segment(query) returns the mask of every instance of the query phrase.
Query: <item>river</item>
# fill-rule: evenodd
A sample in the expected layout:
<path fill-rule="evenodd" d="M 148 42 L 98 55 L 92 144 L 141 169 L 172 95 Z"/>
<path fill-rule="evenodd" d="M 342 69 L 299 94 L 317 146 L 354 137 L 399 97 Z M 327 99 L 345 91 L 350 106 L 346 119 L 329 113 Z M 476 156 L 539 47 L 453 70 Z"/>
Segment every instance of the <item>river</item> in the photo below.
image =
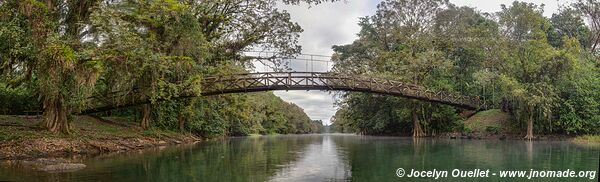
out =
<path fill-rule="evenodd" d="M 564 141 L 545 141 L 527 142 L 523 141 L 426 139 L 414 140 L 410 138 L 365 136 L 338 134 L 315 134 L 313 135 L 288 135 L 253 137 L 239 137 L 202 142 L 198 144 L 166 147 L 133 152 L 105 155 L 83 160 L 87 167 L 79 171 L 64 173 L 51 173 L 11 168 L 0 168 L 0 180 L 31 181 L 202 181 L 405 181 L 431 181 L 433 177 L 418 178 L 398 177 L 396 173 L 400 167 L 408 172 L 412 170 L 427 171 L 435 169 L 439 171 L 448 171 L 448 177 L 440 177 L 444 181 L 527 181 L 527 178 L 499 178 L 498 174 L 489 177 L 469 178 L 456 178 L 451 176 L 454 169 L 466 171 L 479 169 L 483 171 L 488 170 L 496 174 L 501 170 L 509 170 L 598 171 L 600 148 L 592 146 L 579 145 Z M 598 173 L 594 179 L 584 178 L 532 178 L 539 181 L 598 181 Z"/>

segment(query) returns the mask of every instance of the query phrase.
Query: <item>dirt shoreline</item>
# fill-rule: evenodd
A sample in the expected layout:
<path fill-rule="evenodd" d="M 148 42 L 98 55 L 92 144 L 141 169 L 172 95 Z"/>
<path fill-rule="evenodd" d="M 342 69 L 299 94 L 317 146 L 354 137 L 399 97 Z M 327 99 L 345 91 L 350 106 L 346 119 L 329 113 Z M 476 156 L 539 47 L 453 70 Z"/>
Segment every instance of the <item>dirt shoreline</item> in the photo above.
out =
<path fill-rule="evenodd" d="M 193 143 L 201 141 L 202 139 L 189 133 L 182 133 L 169 131 L 151 130 L 143 130 L 137 126 L 137 123 L 112 118 L 110 123 L 94 117 L 84 116 L 78 116 L 76 120 L 72 123 L 72 133 L 68 135 L 48 133 L 39 126 L 39 116 L 0 116 L 0 161 L 20 160 L 25 161 L 34 161 L 38 159 L 52 159 L 56 158 L 63 159 L 75 159 L 91 157 L 103 154 L 145 149 L 162 146 Z M 46 163 L 52 163 L 52 160 L 44 161 Z"/>
<path fill-rule="evenodd" d="M 118 138 L 98 140 L 77 139 L 47 138 L 27 140 L 17 141 L 0 142 L 0 160 L 18 160 L 44 158 L 61 157 L 88 155 L 97 155 L 116 152 L 145 149 L 150 148 L 169 145 L 186 144 L 192 143 L 200 141 L 199 139 L 191 137 L 170 138 L 162 137 L 164 138 L 145 137 L 143 138 Z"/>
<path fill-rule="evenodd" d="M 189 137 L 174 139 L 163 140 L 165 139 L 147 138 L 142 139 L 136 138 L 121 140 L 83 141 L 67 141 L 59 139 L 47 139 L 23 141 L 18 143 L 12 142 L 3 143 L 0 147 L 0 166 L 16 168 L 25 168 L 53 173 L 58 173 L 76 171 L 85 168 L 84 160 L 100 156 L 116 154 L 124 152 L 139 151 L 156 148 L 181 145 L 193 144 L 201 141 L 197 139 Z"/>
<path fill-rule="evenodd" d="M 506 133 L 502 134 L 502 133 L 498 134 L 488 133 L 469 133 L 451 132 L 443 133 L 432 137 L 432 138 L 447 139 L 457 139 L 480 140 L 524 140 L 524 134 L 516 134 Z M 567 135 L 554 134 L 550 135 L 539 135 L 533 137 L 532 141 L 572 141 L 577 137 Z"/>

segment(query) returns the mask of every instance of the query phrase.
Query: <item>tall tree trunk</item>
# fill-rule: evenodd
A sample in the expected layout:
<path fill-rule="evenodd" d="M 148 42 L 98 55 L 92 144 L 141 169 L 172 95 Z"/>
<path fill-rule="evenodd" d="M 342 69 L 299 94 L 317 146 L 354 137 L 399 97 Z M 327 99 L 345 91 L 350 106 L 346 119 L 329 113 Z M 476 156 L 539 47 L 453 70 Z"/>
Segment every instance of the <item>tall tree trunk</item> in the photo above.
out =
<path fill-rule="evenodd" d="M 62 133 L 69 134 L 70 127 L 69 125 L 67 116 L 69 113 L 65 105 L 64 106 L 64 101 L 61 96 L 60 98 L 48 99 L 44 99 L 43 106 L 43 122 L 46 129 L 53 133 L 61 132 Z"/>
<path fill-rule="evenodd" d="M 179 126 L 179 130 L 182 132 L 186 131 L 185 130 L 185 117 L 183 115 L 185 114 L 181 113 L 180 113 L 178 117 Z"/>
<path fill-rule="evenodd" d="M 140 125 L 144 130 L 149 128 L 151 120 L 151 108 L 150 104 L 143 104 L 142 107 L 142 116 L 141 120 Z"/>
<path fill-rule="evenodd" d="M 423 131 L 418 118 L 417 111 L 418 110 L 414 109 L 412 110 L 413 126 L 413 137 L 415 138 L 424 137 L 425 135 L 425 133 Z"/>
<path fill-rule="evenodd" d="M 525 139 L 530 140 L 532 140 L 534 138 L 533 133 L 533 110 L 530 106 L 529 111 L 529 115 L 527 129 L 527 136 L 526 134 Z"/>

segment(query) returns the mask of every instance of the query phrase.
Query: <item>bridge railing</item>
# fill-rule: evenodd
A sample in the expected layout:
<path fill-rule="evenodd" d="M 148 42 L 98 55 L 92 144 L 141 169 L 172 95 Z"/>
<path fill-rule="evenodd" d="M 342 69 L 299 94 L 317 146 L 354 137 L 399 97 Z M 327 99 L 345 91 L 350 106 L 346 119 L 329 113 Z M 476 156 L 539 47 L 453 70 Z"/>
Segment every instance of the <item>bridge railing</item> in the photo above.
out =
<path fill-rule="evenodd" d="M 294 72 L 265 72 L 263 73 L 249 73 L 230 75 L 222 75 L 205 78 L 203 85 L 203 95 L 207 94 L 211 95 L 223 93 L 238 92 L 244 92 L 256 90 L 295 90 L 308 89 L 360 91 L 365 91 L 384 94 L 399 95 L 406 97 L 424 100 L 431 99 L 435 101 L 453 105 L 464 105 L 473 108 L 479 106 L 479 99 L 475 97 L 464 96 L 456 93 L 429 90 L 424 87 L 418 85 L 386 79 L 361 76 L 346 75 L 337 73 Z"/>
<path fill-rule="evenodd" d="M 293 56 L 281 56 L 274 52 L 262 51 L 248 51 L 243 53 L 249 58 L 254 68 L 247 70 L 252 73 L 269 72 L 330 72 L 334 65 L 334 63 L 331 59 L 331 56 L 326 55 L 308 54 L 300 54 Z"/>
<path fill-rule="evenodd" d="M 324 76 L 338 74 L 340 73 L 330 73 L 335 64 L 331 59 L 331 56 L 310 54 L 300 54 L 294 57 L 280 57 L 278 60 L 280 64 L 274 64 L 267 66 L 255 66 L 255 69 L 249 70 L 252 73 L 264 73 L 269 74 L 274 77 L 276 73 L 281 73 L 285 74 L 291 72 L 302 74 L 316 73 L 319 75 L 310 75 L 313 76 Z M 478 97 L 462 96 L 458 93 L 443 92 L 428 90 L 422 94 L 431 95 L 441 95 L 446 94 L 445 97 L 450 97 L 455 98 L 458 100 L 469 100 L 472 102 L 477 102 L 480 106 L 490 107 L 483 103 L 482 104 Z M 256 51 L 249 51 L 247 54 L 265 57 L 269 57 L 273 56 L 274 52 Z M 356 76 L 352 75 L 351 77 L 358 78 L 365 80 L 369 80 L 375 83 L 380 82 L 389 81 L 381 78 L 371 78 L 363 76 Z M 259 77 L 265 75 L 254 75 Z M 412 85 L 415 87 L 421 87 L 417 85 Z"/>

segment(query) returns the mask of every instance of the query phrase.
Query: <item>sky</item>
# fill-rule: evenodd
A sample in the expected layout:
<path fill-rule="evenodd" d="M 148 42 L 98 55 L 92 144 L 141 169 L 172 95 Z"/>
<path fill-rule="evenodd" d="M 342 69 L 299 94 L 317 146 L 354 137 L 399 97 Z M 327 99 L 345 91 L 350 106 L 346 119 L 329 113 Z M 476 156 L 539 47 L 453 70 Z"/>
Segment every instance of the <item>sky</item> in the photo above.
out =
<path fill-rule="evenodd" d="M 281 5 L 277 8 L 290 12 L 292 21 L 296 22 L 305 30 L 300 36 L 299 44 L 302 46 L 302 54 L 331 55 L 333 52 L 331 48 L 334 45 L 339 45 L 350 44 L 357 38 L 357 34 L 360 30 L 358 24 L 359 18 L 371 15 L 375 13 L 377 4 L 382 0 L 344 0 L 334 3 L 326 3 L 314 6 L 309 6 L 305 4 L 298 6 L 293 6 Z M 292 102 L 303 108 L 312 120 L 323 120 L 326 125 L 330 124 L 330 119 L 335 113 L 337 109 L 334 104 L 335 100 L 330 92 L 324 91 L 275 91 L 275 94 L 287 102 Z M 473 7 L 483 12 L 491 13 L 500 11 L 502 4 L 510 5 L 513 1 L 509 0 L 450 0 L 450 2 L 456 5 Z M 557 12 L 560 5 L 569 5 L 573 0 L 523 0 L 521 1 L 545 5 L 544 15 L 548 17 Z M 326 70 L 327 65 L 322 65 L 320 70 Z"/>

